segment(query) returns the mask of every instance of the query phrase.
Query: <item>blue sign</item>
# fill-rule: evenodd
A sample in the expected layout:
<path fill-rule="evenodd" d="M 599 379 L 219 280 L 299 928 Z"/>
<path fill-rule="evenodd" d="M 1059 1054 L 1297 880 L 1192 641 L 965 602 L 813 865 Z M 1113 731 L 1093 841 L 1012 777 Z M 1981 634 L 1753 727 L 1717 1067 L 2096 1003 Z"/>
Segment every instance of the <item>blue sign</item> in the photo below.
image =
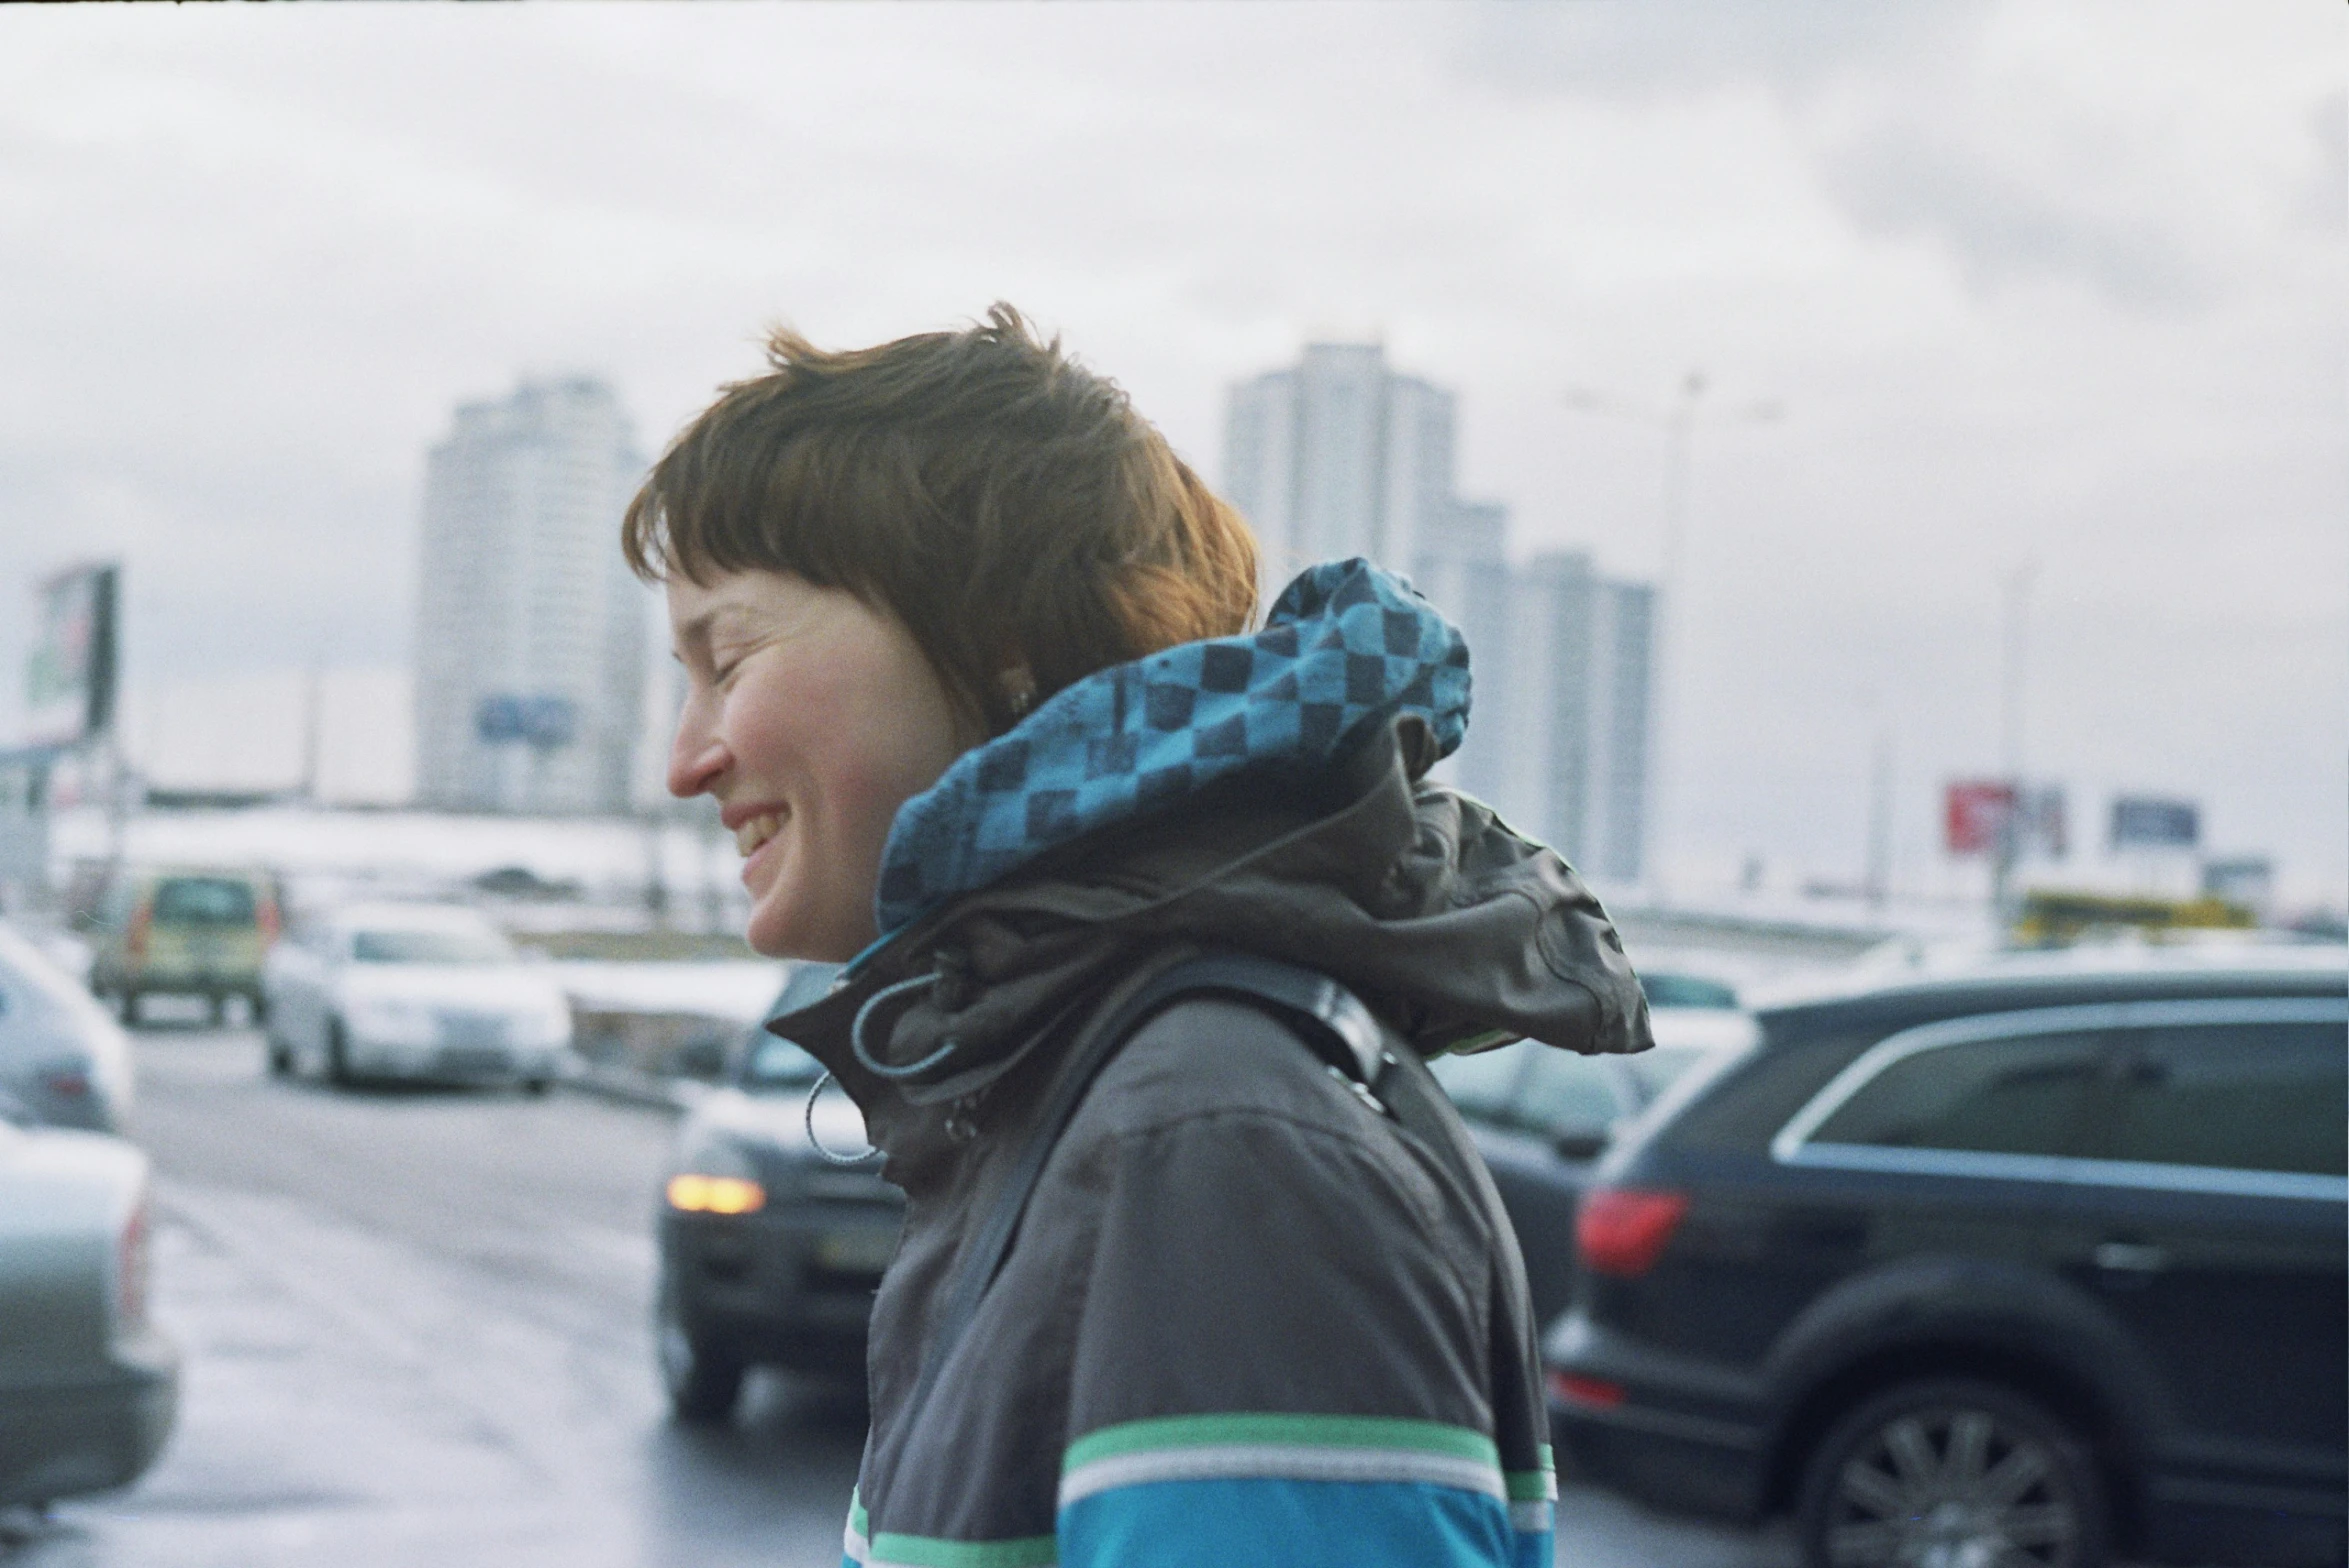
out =
<path fill-rule="evenodd" d="M 493 744 L 523 742 L 550 750 L 568 744 L 575 736 L 577 724 L 575 705 L 567 698 L 550 695 L 523 696 L 493 695 L 481 698 L 476 711 L 476 733 L 483 742 Z"/>
<path fill-rule="evenodd" d="M 480 700 L 476 713 L 476 728 L 478 739 L 493 744 L 520 740 L 523 733 L 520 700 L 510 696 L 489 696 Z"/>
<path fill-rule="evenodd" d="M 2111 847 L 2159 847 L 2192 848 L 2199 843 L 2199 807 L 2193 802 L 2147 797 L 2117 797 L 2112 804 L 2110 835 Z"/>

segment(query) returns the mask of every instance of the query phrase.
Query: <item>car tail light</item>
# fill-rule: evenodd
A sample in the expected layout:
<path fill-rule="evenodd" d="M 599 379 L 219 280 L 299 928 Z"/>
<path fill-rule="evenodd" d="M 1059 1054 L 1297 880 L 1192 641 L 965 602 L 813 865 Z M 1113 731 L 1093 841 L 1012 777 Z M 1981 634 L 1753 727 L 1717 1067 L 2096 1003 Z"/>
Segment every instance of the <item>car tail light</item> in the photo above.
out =
<path fill-rule="evenodd" d="M 118 1242 L 116 1305 L 117 1322 L 120 1327 L 132 1328 L 145 1323 L 148 1303 L 150 1236 L 149 1207 L 146 1196 L 142 1193 L 124 1226 Z"/>
<path fill-rule="evenodd" d="M 1622 1385 L 1605 1380 L 1552 1369 L 1547 1375 L 1547 1385 L 1552 1398 L 1560 1404 L 1604 1408 L 1612 1408 L 1623 1404 L 1625 1391 Z"/>
<path fill-rule="evenodd" d="M 78 1099 L 90 1094 L 92 1086 L 88 1073 L 80 1067 L 51 1068 L 42 1078 L 42 1086 L 52 1094 L 63 1099 Z"/>
<path fill-rule="evenodd" d="M 1655 1265 L 1688 1208 L 1686 1194 L 1602 1187 L 1585 1194 L 1576 1217 L 1576 1241 L 1583 1266 L 1598 1273 L 1630 1278 L 1641 1276 Z"/>
<path fill-rule="evenodd" d="M 274 945 L 281 933 L 281 918 L 274 899 L 264 897 L 258 903 L 256 910 L 256 925 L 264 948 Z"/>
<path fill-rule="evenodd" d="M 143 960 L 147 952 L 152 924 L 152 911 L 150 905 L 142 904 L 134 910 L 129 922 L 126 934 L 126 950 L 134 960 Z"/>

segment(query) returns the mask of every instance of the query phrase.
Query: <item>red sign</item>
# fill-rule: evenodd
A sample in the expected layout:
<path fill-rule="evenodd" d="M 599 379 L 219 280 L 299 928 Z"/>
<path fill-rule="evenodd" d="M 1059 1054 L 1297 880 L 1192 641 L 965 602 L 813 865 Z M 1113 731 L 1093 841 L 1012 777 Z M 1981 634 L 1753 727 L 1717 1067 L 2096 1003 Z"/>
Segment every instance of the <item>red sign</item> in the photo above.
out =
<path fill-rule="evenodd" d="M 1945 850 L 1955 856 L 1992 854 L 1998 852 L 2017 804 L 2017 790 L 2010 782 L 1977 780 L 1950 783 L 1945 790 Z"/>

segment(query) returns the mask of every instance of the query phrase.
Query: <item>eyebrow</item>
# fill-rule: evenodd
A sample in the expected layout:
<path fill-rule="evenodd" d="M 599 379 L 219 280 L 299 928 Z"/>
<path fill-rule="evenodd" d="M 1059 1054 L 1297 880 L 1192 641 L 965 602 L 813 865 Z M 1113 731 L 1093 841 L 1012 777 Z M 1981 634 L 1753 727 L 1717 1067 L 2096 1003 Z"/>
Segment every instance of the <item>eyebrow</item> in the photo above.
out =
<path fill-rule="evenodd" d="M 694 645 L 706 647 L 711 640 L 714 626 L 721 618 L 742 613 L 742 606 L 729 602 L 722 602 L 708 608 L 676 627 L 672 642 L 679 647 Z"/>

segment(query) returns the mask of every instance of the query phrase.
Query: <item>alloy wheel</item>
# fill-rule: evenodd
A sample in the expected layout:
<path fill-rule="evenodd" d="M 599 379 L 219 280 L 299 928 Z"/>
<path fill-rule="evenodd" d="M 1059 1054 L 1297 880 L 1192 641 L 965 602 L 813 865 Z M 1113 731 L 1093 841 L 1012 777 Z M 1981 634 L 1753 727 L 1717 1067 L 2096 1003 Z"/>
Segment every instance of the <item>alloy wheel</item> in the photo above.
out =
<path fill-rule="evenodd" d="M 2093 1469 L 2064 1425 L 2034 1403 L 2000 1388 L 1926 1385 L 1870 1403 L 1821 1447 L 1803 1529 L 1812 1561 L 1824 1568 L 2092 1568 L 2102 1560 L 2102 1518 Z"/>

